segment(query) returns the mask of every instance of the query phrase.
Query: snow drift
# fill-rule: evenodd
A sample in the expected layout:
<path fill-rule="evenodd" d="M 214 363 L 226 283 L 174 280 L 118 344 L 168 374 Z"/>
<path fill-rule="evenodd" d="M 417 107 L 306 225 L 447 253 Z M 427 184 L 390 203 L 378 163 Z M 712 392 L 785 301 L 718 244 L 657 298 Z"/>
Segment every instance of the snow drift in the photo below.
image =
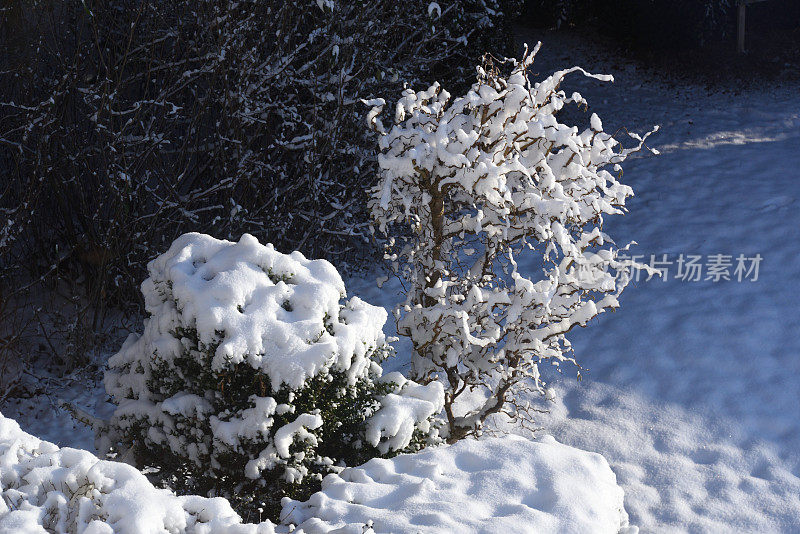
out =
<path fill-rule="evenodd" d="M 304 503 L 285 499 L 281 525 L 243 523 L 226 499 L 178 495 L 151 485 L 143 474 L 125 463 L 100 460 L 88 451 L 58 447 L 21 431 L 17 422 L 0 416 L 0 533 L 168 534 L 315 534 L 451 532 L 630 532 L 623 506 L 623 493 L 603 456 L 565 446 L 548 437 L 537 443 L 515 436 L 458 442 L 452 446 L 435 448 L 390 459 L 374 459 L 361 466 L 324 478 L 323 489 Z M 289 523 L 303 523 L 293 530 Z"/>
<path fill-rule="evenodd" d="M 285 499 L 283 505 L 285 520 L 298 524 L 307 534 L 328 534 L 349 524 L 369 523 L 376 534 L 403 533 L 546 533 L 550 532 L 635 533 L 639 529 L 628 527 L 628 517 L 623 507 L 623 492 L 605 459 L 600 455 L 565 446 L 549 436 L 538 443 L 515 435 L 480 440 L 466 439 L 447 447 L 429 448 L 419 453 L 387 459 L 376 458 L 357 468 L 349 468 L 325 478 L 322 490 L 303 503 Z"/>

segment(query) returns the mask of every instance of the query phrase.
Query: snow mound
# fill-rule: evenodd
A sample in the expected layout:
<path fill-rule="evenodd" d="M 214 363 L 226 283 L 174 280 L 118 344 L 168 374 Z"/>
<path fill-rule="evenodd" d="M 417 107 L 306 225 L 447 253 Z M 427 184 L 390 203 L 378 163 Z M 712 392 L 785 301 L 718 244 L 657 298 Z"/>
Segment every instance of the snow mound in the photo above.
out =
<path fill-rule="evenodd" d="M 244 524 L 226 499 L 195 496 L 178 496 L 167 490 L 154 487 L 145 476 L 133 467 L 124 463 L 100 460 L 88 451 L 69 448 L 59 449 L 56 445 L 39 439 L 22 431 L 16 421 L 0 415 L 0 533 L 20 533 L 33 534 L 49 532 L 87 534 L 183 534 L 275 534 L 279 532 L 272 523 Z"/>
<path fill-rule="evenodd" d="M 155 347 L 160 358 L 166 360 L 181 354 L 181 347 L 173 332 L 178 328 L 195 331 L 200 344 L 211 347 L 217 345 L 211 365 L 216 370 L 243 362 L 268 375 L 275 390 L 282 384 L 297 389 L 335 357 L 335 366 L 355 380 L 369 366 L 368 349 L 384 343 L 382 327 L 387 318 L 386 310 L 365 303 L 356 297 L 340 305 L 345 295 L 344 282 L 334 266 L 325 260 L 308 260 L 299 251 L 283 255 L 270 244 L 264 245 L 247 233 L 237 242 L 221 240 L 200 233 L 189 233 L 177 238 L 168 251 L 148 264 L 149 277 L 142 284 L 146 310 L 155 320 L 148 321 L 142 338 L 131 340 L 109 363 L 113 367 L 138 359 L 140 350 Z"/>
<path fill-rule="evenodd" d="M 285 521 L 297 524 L 308 534 L 327 534 L 353 523 L 369 523 L 376 533 L 416 533 L 421 532 L 454 533 L 591 532 L 595 533 L 638 532 L 628 525 L 628 517 L 623 507 L 623 492 L 608 464 L 601 455 L 583 451 L 558 443 L 551 436 L 537 442 L 516 436 L 461 441 L 452 446 L 426 449 L 420 453 L 398 456 L 392 459 L 374 459 L 359 467 L 346 469 L 340 474 L 331 474 L 324 479 L 322 489 L 304 503 L 284 498 L 283 509 Z"/>
<path fill-rule="evenodd" d="M 59 447 L 23 432 L 16 421 L 0 416 L 0 533 L 155 534 L 363 534 L 436 532 L 441 533 L 589 532 L 635 532 L 623 507 L 623 493 L 603 456 L 562 445 L 549 436 L 537 443 L 518 436 L 461 441 L 455 445 L 430 449 L 389 459 L 374 459 L 359 467 L 346 469 L 339 475 L 327 475 L 322 490 L 303 503 L 284 498 L 281 526 L 267 521 L 257 524 L 244 524 L 226 499 L 179 495 L 153 486 L 140 471 L 124 463 L 101 460 L 87 451 Z"/>

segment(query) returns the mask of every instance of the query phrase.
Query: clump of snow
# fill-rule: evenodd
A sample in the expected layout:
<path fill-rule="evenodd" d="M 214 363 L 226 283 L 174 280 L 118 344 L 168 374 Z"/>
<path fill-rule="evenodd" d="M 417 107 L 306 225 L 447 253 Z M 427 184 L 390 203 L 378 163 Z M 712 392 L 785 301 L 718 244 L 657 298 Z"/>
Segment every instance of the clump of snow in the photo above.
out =
<path fill-rule="evenodd" d="M 406 379 L 400 372 L 392 372 L 383 377 L 382 381 L 397 385 L 394 391 L 382 397 L 381 408 L 367 421 L 366 439 L 371 445 L 377 447 L 383 455 L 390 451 L 403 449 L 411 440 L 414 432 L 418 429 L 426 433 L 431 430 L 431 417 L 441 412 L 444 405 L 444 389 L 441 383 L 435 382 L 425 385 L 421 385 Z"/>
<path fill-rule="evenodd" d="M 477 440 L 467 439 L 446 447 L 429 448 L 419 453 L 387 459 L 372 459 L 361 467 L 345 469 L 341 474 L 328 475 L 323 482 L 323 489 L 304 503 L 285 499 L 283 507 L 286 520 L 298 524 L 308 534 L 326 534 L 349 524 L 369 523 L 376 533 L 452 532 L 493 533 L 504 532 L 637 532 L 636 528 L 628 527 L 628 519 L 623 507 L 623 492 L 616 482 L 616 477 L 603 457 L 560 444 L 552 436 L 536 442 L 515 436 Z"/>
<path fill-rule="evenodd" d="M 178 496 L 167 490 L 154 487 L 145 476 L 133 467 L 124 463 L 101 460 L 85 450 L 58 447 L 22 431 L 16 421 L 0 415 L 0 481 L 2 498 L 0 502 L 0 532 L 36 534 L 49 532 L 91 534 L 140 534 L 161 533 L 180 534 L 190 532 L 196 534 L 276 534 L 276 527 L 269 520 L 258 524 L 243 524 L 226 499 L 195 496 Z"/>
<path fill-rule="evenodd" d="M 342 306 L 339 301 L 345 296 L 344 283 L 335 268 L 326 260 L 308 260 L 299 252 L 281 254 L 271 244 L 261 245 L 254 236 L 245 233 L 237 244 L 198 233 L 189 233 L 178 238 L 166 252 L 148 264 L 149 277 L 142 285 L 146 310 L 151 316 L 141 337 L 135 338 L 108 362 L 111 367 L 119 367 L 142 358 L 142 351 L 155 352 L 160 359 L 169 360 L 182 354 L 183 348 L 173 333 L 178 328 L 195 331 L 200 345 L 216 347 L 211 366 L 215 371 L 242 362 L 264 372 L 276 388 L 283 383 L 295 389 L 315 375 L 335 357 L 335 367 L 347 372 L 353 381 L 370 366 L 366 356 L 368 349 L 384 343 L 382 327 L 387 317 L 385 310 L 367 304 L 355 297 Z M 128 382 L 140 377 L 132 376 L 125 380 L 112 373 L 107 383 L 111 391 L 120 388 L 135 389 Z"/>

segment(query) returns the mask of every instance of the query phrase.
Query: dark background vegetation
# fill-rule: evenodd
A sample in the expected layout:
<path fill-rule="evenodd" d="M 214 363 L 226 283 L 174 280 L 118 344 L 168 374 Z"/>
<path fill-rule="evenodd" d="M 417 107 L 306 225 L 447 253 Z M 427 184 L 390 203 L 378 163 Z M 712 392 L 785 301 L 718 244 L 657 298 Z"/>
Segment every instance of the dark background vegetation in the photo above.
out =
<path fill-rule="evenodd" d="M 179 234 L 193 230 L 235 240 L 246 231 L 284 251 L 297 249 L 311 257 L 323 257 L 349 269 L 370 255 L 363 190 L 374 181 L 375 152 L 364 121 L 367 110 L 360 98 L 397 98 L 405 82 L 415 86 L 437 80 L 463 87 L 474 79 L 474 66 L 485 49 L 509 55 L 513 49 L 504 14 L 515 10 L 513 0 L 454 0 L 432 10 L 427 2 L 364 1 L 180 0 L 0 0 L 0 230 L 0 361 L 34 361 L 36 351 L 48 354 L 48 363 L 68 369 L 88 362 L 90 350 L 102 344 L 110 323 L 119 326 L 127 312 L 134 318 L 142 303 L 137 287 L 146 275 L 146 262 L 167 248 Z"/>
<path fill-rule="evenodd" d="M 711 81 L 740 81 L 747 84 L 752 80 L 800 77 L 800 0 L 767 0 L 746 6 L 746 54 L 737 54 L 737 0 L 526 0 L 522 17 L 525 24 L 538 28 L 569 27 L 593 34 L 599 40 L 618 49 L 622 54 L 641 61 L 645 66 L 675 74 L 701 78 Z"/>

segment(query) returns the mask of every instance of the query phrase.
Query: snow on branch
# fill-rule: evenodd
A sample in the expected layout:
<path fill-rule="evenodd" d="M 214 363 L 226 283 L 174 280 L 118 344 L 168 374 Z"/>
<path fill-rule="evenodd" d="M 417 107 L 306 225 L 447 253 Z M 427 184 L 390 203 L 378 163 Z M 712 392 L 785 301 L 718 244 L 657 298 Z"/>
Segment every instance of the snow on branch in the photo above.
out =
<path fill-rule="evenodd" d="M 436 82 L 425 91 L 404 90 L 395 110 L 393 125 L 387 131 L 380 122 L 383 100 L 369 114 L 369 123 L 379 134 L 380 181 L 371 194 L 370 208 L 376 229 L 388 237 L 386 256 L 408 289 L 405 302 L 395 311 L 399 333 L 412 338 L 416 379 L 426 381 L 438 377 L 448 388 L 445 406 L 452 440 L 479 429 L 485 418 L 498 411 L 517 416 L 509 401 L 518 385 L 526 381 L 544 395 L 545 385 L 539 370 L 540 363 L 574 362 L 566 335 L 574 326 L 586 326 L 592 318 L 619 305 L 618 298 L 628 283 L 632 262 L 618 257 L 621 250 L 603 230 L 604 216 L 622 214 L 633 189 L 621 182 L 620 164 L 631 154 L 646 147 L 647 136 L 630 135 L 638 143 L 628 149 L 603 129 L 601 119 L 593 113 L 585 129 L 561 123 L 558 114 L 567 104 L 588 105 L 578 92 L 568 95 L 560 86 L 570 72 L 606 81 L 614 80 L 609 76 L 591 74 L 578 67 L 562 70 L 538 82 L 531 83 L 526 75 L 540 44 L 519 61 L 485 56 L 475 84 L 464 96 L 454 98 Z M 485 390 L 489 400 L 457 417 L 453 403 L 463 392 L 478 387 Z M 510 66 L 507 77 L 500 72 Z"/>

